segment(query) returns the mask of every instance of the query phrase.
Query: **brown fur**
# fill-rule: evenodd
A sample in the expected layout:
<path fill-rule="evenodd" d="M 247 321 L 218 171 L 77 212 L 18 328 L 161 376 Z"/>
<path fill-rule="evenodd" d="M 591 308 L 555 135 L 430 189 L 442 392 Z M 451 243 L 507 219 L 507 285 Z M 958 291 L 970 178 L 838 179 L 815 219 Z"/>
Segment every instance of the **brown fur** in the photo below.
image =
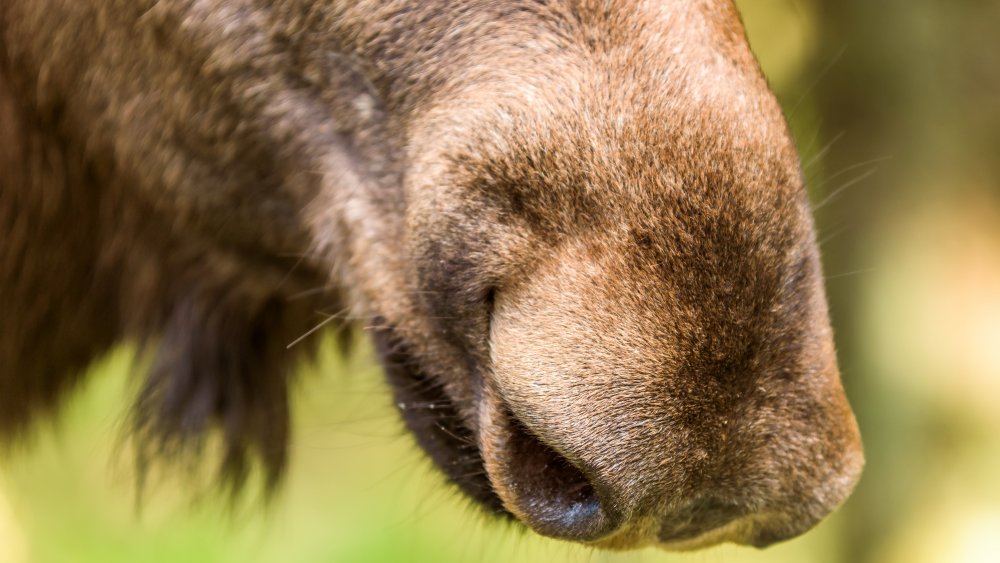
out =
<path fill-rule="evenodd" d="M 552 0 L 433 2 L 343 2 L 220 0 L 12 0 L 0 7 L 0 438 L 13 438 L 64 395 L 87 364 L 121 339 L 134 339 L 156 354 L 134 412 L 145 454 L 173 452 L 218 426 L 226 439 L 224 474 L 238 485 L 258 458 L 274 484 L 285 461 L 288 432 L 287 377 L 308 346 L 285 347 L 320 321 L 316 309 L 376 321 L 375 339 L 407 425 L 449 478 L 490 509 L 513 515 L 541 533 L 615 548 L 657 543 L 681 549 L 729 540 L 763 545 L 807 530 L 847 496 L 863 464 L 857 428 L 840 387 L 813 232 L 796 156 L 781 114 L 746 44 L 735 8 L 727 1 Z"/>

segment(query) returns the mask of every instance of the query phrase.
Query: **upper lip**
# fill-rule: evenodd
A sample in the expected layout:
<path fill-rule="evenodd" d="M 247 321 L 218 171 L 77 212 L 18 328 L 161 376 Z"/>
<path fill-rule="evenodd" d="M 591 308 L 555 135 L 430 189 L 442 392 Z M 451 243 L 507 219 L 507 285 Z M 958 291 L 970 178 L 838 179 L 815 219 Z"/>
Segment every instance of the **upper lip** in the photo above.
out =
<path fill-rule="evenodd" d="M 389 327 L 373 331 L 377 350 L 383 361 L 386 375 L 390 381 L 396 404 L 412 434 L 442 472 L 466 494 L 494 513 L 507 513 L 486 475 L 475 432 L 464 422 L 455 403 L 439 382 L 422 372 L 418 362 L 411 356 L 406 343 Z M 374 324 L 385 326 L 385 322 Z"/>

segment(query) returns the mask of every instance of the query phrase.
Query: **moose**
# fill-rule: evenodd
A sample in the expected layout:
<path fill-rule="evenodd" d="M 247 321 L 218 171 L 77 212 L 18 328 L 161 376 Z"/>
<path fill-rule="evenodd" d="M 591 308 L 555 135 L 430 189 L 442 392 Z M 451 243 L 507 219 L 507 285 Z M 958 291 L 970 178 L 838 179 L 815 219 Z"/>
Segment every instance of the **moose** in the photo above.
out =
<path fill-rule="evenodd" d="M 221 436 L 220 481 L 238 487 L 259 470 L 271 488 L 280 484 L 290 439 L 289 388 L 298 366 L 318 345 L 316 310 L 337 310 L 333 324 L 365 323 L 379 355 L 403 421 L 446 479 L 488 511 L 520 522 L 542 535 L 615 550 L 648 545 L 687 550 L 728 541 L 762 547 L 804 533 L 849 496 L 864 463 L 858 428 L 840 382 L 818 251 L 799 159 L 780 108 L 758 66 L 732 0 L 5 0 L 0 6 L 0 442 L 7 445 L 30 438 L 33 423 L 56 412 L 92 362 L 121 341 L 136 343 L 146 359 L 130 417 L 141 457 L 202 454 L 205 433 Z"/>

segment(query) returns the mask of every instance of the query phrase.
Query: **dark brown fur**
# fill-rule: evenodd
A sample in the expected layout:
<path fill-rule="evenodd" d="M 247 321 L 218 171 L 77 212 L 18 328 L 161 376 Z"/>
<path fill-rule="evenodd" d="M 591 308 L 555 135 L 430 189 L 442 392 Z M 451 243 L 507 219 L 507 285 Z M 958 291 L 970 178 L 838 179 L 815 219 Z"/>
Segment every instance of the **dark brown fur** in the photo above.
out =
<path fill-rule="evenodd" d="M 812 226 L 795 153 L 779 110 L 749 51 L 735 9 L 728 1 L 345 2 L 218 0 L 12 0 L 0 7 L 0 438 L 11 440 L 57 403 L 89 363 L 123 338 L 139 342 L 154 356 L 134 413 L 144 454 L 175 452 L 217 426 L 225 436 L 224 474 L 238 485 L 258 458 L 273 485 L 285 462 L 288 437 L 288 377 L 309 346 L 285 347 L 323 319 L 315 311 L 374 320 L 376 340 L 407 423 L 441 469 L 469 495 L 545 534 L 617 548 L 656 543 L 681 549 L 729 540 L 764 545 L 809 529 L 849 493 L 863 463 L 856 425 L 839 383 Z"/>

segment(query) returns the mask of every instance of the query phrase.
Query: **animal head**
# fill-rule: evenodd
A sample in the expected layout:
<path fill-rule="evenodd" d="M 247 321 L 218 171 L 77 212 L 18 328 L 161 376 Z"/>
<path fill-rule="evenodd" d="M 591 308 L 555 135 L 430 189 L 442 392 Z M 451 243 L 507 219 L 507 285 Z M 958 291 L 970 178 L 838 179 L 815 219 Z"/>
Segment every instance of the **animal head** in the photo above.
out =
<path fill-rule="evenodd" d="M 799 165 L 784 119 L 748 48 L 737 13 L 728 0 L 656 2 L 598 1 L 418 3 L 285 1 L 252 7 L 236 0 L 150 4 L 83 2 L 57 19 L 27 0 L 0 8 L 5 55 L 0 65 L 0 121 L 12 142 L 0 144 L 5 201 L 17 213 L 0 215 L 0 302 L 8 313 L 0 338 L 0 430 L 13 434 L 73 381 L 64 377 L 117 339 L 135 337 L 159 350 L 138 406 L 140 435 L 156 452 L 193 441 L 214 422 L 225 430 L 225 470 L 239 482 L 256 453 L 275 479 L 283 465 L 287 438 L 286 370 L 301 349 L 286 347 L 316 323 L 310 312 L 333 301 L 353 316 L 374 320 L 371 330 L 405 423 L 447 478 L 489 510 L 515 518 L 541 534 L 614 549 L 655 544 L 681 550 L 730 541 L 761 546 L 805 532 L 845 499 L 864 464 L 858 430 L 839 380 L 819 258 Z M 32 333 L 63 341 L 64 355 L 36 354 Z M 25 256 L 58 256 L 62 274 L 54 277 L 48 264 Z M 86 31 L 96 22 L 107 28 L 99 37 Z"/>

